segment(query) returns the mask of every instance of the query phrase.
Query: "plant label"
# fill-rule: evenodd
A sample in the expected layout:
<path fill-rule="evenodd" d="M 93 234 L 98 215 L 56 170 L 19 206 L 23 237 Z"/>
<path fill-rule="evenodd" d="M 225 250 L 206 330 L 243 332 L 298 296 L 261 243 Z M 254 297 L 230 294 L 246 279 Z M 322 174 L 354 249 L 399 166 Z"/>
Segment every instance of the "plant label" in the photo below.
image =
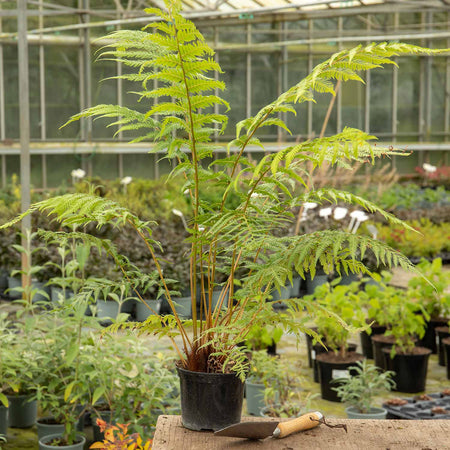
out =
<path fill-rule="evenodd" d="M 345 378 L 350 378 L 350 374 L 349 370 L 341 370 L 336 369 L 332 370 L 332 379 Z"/>
<path fill-rule="evenodd" d="M 315 350 L 311 350 L 311 356 L 312 360 L 315 360 L 316 358 L 316 352 Z"/>

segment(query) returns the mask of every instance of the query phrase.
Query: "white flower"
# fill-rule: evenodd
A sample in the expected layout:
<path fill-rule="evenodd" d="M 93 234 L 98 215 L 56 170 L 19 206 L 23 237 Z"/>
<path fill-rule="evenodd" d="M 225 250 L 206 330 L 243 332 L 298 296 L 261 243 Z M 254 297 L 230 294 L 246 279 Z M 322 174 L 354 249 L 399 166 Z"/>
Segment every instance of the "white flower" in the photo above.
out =
<path fill-rule="evenodd" d="M 333 216 L 335 220 L 340 220 L 344 218 L 347 214 L 348 210 L 347 208 L 340 207 L 336 207 L 334 211 Z"/>
<path fill-rule="evenodd" d="M 185 195 L 189 195 L 190 194 L 190 190 L 188 188 L 184 190 L 183 194 Z"/>
<path fill-rule="evenodd" d="M 182 212 L 180 210 L 176 209 L 172 209 L 172 213 L 175 215 L 180 216 L 178 217 L 182 217 L 184 216 Z"/>
<path fill-rule="evenodd" d="M 71 171 L 71 176 L 76 180 L 77 180 L 81 179 L 85 177 L 86 173 L 83 169 L 79 168 L 80 169 L 75 169 Z"/>
<path fill-rule="evenodd" d="M 427 163 L 424 163 L 422 167 L 423 167 L 424 171 L 428 173 L 434 173 L 437 169 L 437 167 Z"/>
<path fill-rule="evenodd" d="M 365 215 L 366 214 L 362 211 L 358 210 L 355 210 L 350 213 L 350 217 L 354 218 L 355 219 L 359 219 L 357 218 L 363 215 Z"/>
<path fill-rule="evenodd" d="M 317 203 L 311 202 L 305 202 L 303 205 L 304 209 L 308 210 L 309 209 L 313 209 L 317 207 Z"/>
<path fill-rule="evenodd" d="M 319 210 L 319 214 L 321 218 L 322 217 L 328 218 L 328 216 L 330 216 L 332 212 L 332 208 L 330 207 L 326 207 L 328 208 L 323 208 Z"/>
<path fill-rule="evenodd" d="M 130 184 L 132 180 L 132 177 L 131 176 L 127 176 L 123 178 L 122 178 L 120 182 L 121 184 L 126 185 Z"/>

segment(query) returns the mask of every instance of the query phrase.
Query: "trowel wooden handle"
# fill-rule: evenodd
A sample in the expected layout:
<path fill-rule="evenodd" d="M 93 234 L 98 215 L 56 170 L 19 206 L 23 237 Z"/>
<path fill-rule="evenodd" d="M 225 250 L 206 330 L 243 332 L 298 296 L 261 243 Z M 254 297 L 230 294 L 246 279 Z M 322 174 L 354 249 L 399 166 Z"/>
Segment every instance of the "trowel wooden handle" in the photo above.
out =
<path fill-rule="evenodd" d="M 315 411 L 317 412 L 308 413 L 301 416 L 295 419 L 279 423 L 272 436 L 278 438 L 283 438 L 287 436 L 296 432 L 310 429 L 318 426 L 320 422 L 319 422 L 323 417 L 322 413 Z"/>

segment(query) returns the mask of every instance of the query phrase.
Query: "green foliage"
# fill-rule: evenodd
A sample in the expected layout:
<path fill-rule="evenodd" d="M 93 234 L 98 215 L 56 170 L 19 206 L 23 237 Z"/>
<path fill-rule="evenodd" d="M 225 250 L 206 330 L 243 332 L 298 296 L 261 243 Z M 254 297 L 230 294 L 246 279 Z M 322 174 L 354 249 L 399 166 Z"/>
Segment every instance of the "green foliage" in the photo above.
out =
<path fill-rule="evenodd" d="M 380 325 L 390 328 L 393 324 L 391 318 L 390 311 L 392 303 L 397 303 L 402 297 L 402 292 L 392 286 L 388 286 L 388 283 L 392 277 L 391 273 L 385 271 L 380 274 L 372 274 L 375 283 L 366 283 L 364 290 L 359 294 L 362 307 L 367 310 L 368 319 L 375 322 Z M 369 328 L 365 331 L 369 334 L 371 333 L 371 328 Z"/>
<path fill-rule="evenodd" d="M 438 205 L 446 204 L 450 204 L 450 192 L 446 190 L 444 186 L 440 186 L 436 189 L 425 188 L 424 189 L 417 185 L 409 183 L 405 185 L 399 184 L 393 185 L 390 189 L 383 191 L 379 197 L 375 192 L 368 192 L 366 195 L 378 203 L 383 208 L 391 211 L 397 209 L 406 209 L 427 208 Z"/>
<path fill-rule="evenodd" d="M 429 219 L 421 219 L 408 222 L 409 230 L 402 226 L 392 225 L 378 225 L 379 238 L 388 245 L 396 248 L 408 257 L 435 257 L 441 253 L 450 251 L 450 222 L 445 222 L 438 224 L 433 224 Z M 418 232 L 411 231 L 412 228 Z"/>
<path fill-rule="evenodd" d="M 437 258 L 430 262 L 423 258 L 417 266 L 422 276 L 417 276 L 410 279 L 407 286 L 412 289 L 411 295 L 422 305 L 430 317 L 436 318 L 441 317 L 450 318 L 450 293 L 447 292 L 450 285 L 450 271 L 443 268 L 441 258 Z"/>
<path fill-rule="evenodd" d="M 395 341 L 391 353 L 391 358 L 398 352 L 404 354 L 413 353 L 416 339 L 424 337 L 425 331 L 425 320 L 430 318 L 421 305 L 414 300 L 409 293 L 406 296 L 404 291 L 397 290 L 397 294 L 390 297 L 390 305 L 388 313 L 390 318 L 390 325 L 385 333 L 386 336 L 393 336 Z"/>
<path fill-rule="evenodd" d="M 347 193 L 315 188 L 311 180 L 315 170 L 327 165 L 351 169 L 353 163 L 374 163 L 376 158 L 404 154 L 401 150 L 374 145 L 374 138 L 363 131 L 347 127 L 338 135 L 310 140 L 267 154 L 259 163 L 243 157 L 248 145 L 258 145 L 265 150 L 257 135 L 262 127 L 272 125 L 287 128 L 279 113 L 294 112 L 293 104 L 314 101 L 315 92 L 335 94 L 334 81 L 361 80 L 361 72 L 389 64 L 396 64 L 394 59 L 404 54 L 429 55 L 442 52 L 401 43 L 377 43 L 341 51 L 315 67 L 310 74 L 251 117 L 240 122 L 225 158 L 210 162 L 215 147 L 211 142 L 213 134 L 223 132 L 228 120 L 225 113 L 229 105 L 217 95 L 226 87 L 215 75 L 222 72 L 213 52 L 195 26 L 181 15 L 181 1 L 165 0 L 165 11 L 151 8 L 146 11 L 158 18 L 141 31 L 118 31 L 109 36 L 110 41 L 99 58 L 120 61 L 130 71 L 120 77 L 137 84 L 135 94 L 147 110 L 142 112 L 113 105 L 98 105 L 72 117 L 68 123 L 86 117 L 113 119 L 112 125 L 123 131 L 133 130 L 141 134 L 133 141 L 148 140 L 155 142 L 154 149 L 175 162 L 171 177 L 180 176 L 185 180 L 181 190 L 189 192 L 190 211 L 186 242 L 190 245 L 188 256 L 193 319 L 185 325 L 177 314 L 162 266 L 162 257 L 157 254 L 158 244 L 152 233 L 155 226 L 116 202 L 87 193 L 75 193 L 44 200 L 33 205 L 26 214 L 36 211 L 54 216 L 64 226 L 94 226 L 99 230 L 106 226 L 119 230 L 127 227 L 135 230 L 145 245 L 160 277 L 159 292 L 167 297 L 174 316 L 163 319 L 152 317 L 141 325 L 121 324 L 110 329 L 140 327 L 141 332 L 159 332 L 172 338 L 178 332 L 181 336 L 181 349 L 174 343 L 183 366 L 191 370 L 212 372 L 235 370 L 243 378 L 245 374 L 245 361 L 235 345 L 244 339 L 253 325 L 263 326 L 278 322 L 281 327 L 299 335 L 305 330 L 304 321 L 295 321 L 295 312 L 304 307 L 310 316 L 323 307 L 308 304 L 302 299 L 290 299 L 288 313 L 276 317 L 266 301 L 272 291 L 292 281 L 293 272 L 315 275 L 317 266 L 327 272 L 368 273 L 367 267 L 357 259 L 372 251 L 380 264 L 414 269 L 405 257 L 377 240 L 341 231 L 279 237 L 282 231 L 294 219 L 290 209 L 311 198 L 332 202 L 339 200 L 360 205 L 368 210 L 380 213 L 391 223 L 402 223 L 363 199 Z M 136 269 L 110 240 L 83 236 L 80 231 L 76 238 L 90 243 L 110 255 L 126 279 L 137 280 Z M 226 310 L 211 307 L 212 290 L 225 278 L 222 287 L 223 298 L 228 293 L 230 301 Z M 212 185 L 222 190 L 220 197 L 201 196 Z M 205 318 L 196 316 L 197 296 L 202 303 Z M 239 273 L 242 289 L 234 291 L 235 279 Z M 2 226 L 13 226 L 24 215 Z M 307 187 L 300 193 L 299 186 Z"/>
<path fill-rule="evenodd" d="M 340 378 L 332 381 L 339 382 L 339 386 L 333 388 L 336 392 L 341 401 L 358 409 L 359 413 L 368 413 L 373 406 L 373 398 L 390 390 L 395 387 L 395 383 L 391 377 L 395 374 L 390 371 L 380 372 L 377 367 L 364 360 L 358 361 L 356 366 L 352 370 L 352 375 L 347 378 Z"/>
<path fill-rule="evenodd" d="M 261 327 L 256 325 L 251 328 L 248 333 L 246 337 L 246 344 L 250 349 L 255 350 L 262 350 L 267 348 L 279 342 L 283 334 L 283 329 L 276 327 Z"/>
<path fill-rule="evenodd" d="M 338 354 L 345 359 L 348 344 L 347 341 L 352 331 L 361 331 L 366 326 L 365 315 L 362 309 L 359 294 L 359 283 L 355 282 L 348 285 L 338 285 L 333 287 L 327 283 L 316 288 L 315 292 L 312 296 L 308 296 L 309 300 L 315 299 L 318 304 L 324 308 L 317 311 L 315 322 L 318 329 L 318 333 L 325 342 L 327 347 Z M 347 325 L 349 326 L 342 326 L 342 321 Z"/>

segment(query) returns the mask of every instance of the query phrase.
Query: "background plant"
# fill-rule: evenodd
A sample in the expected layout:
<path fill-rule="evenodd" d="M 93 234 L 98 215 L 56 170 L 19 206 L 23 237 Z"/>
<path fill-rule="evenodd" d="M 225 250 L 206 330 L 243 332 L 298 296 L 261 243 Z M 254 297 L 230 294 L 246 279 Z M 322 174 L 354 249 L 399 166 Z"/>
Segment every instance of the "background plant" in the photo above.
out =
<path fill-rule="evenodd" d="M 347 378 L 340 378 L 332 381 L 339 382 L 338 386 L 333 388 L 336 392 L 341 401 L 357 409 L 361 414 L 369 413 L 373 405 L 374 397 L 395 388 L 395 383 L 391 378 L 394 373 L 390 371 L 380 372 L 377 367 L 367 362 L 367 360 L 358 361 L 352 370 L 351 376 Z"/>
<path fill-rule="evenodd" d="M 410 279 L 407 286 L 412 289 L 411 295 L 421 304 L 431 318 L 445 317 L 444 318 L 450 317 L 450 294 L 447 289 L 450 285 L 450 271 L 443 269 L 441 258 L 435 258 L 432 262 L 422 259 L 416 268 L 421 272 L 422 276 L 417 276 Z M 429 280 L 432 284 L 428 283 Z"/>

